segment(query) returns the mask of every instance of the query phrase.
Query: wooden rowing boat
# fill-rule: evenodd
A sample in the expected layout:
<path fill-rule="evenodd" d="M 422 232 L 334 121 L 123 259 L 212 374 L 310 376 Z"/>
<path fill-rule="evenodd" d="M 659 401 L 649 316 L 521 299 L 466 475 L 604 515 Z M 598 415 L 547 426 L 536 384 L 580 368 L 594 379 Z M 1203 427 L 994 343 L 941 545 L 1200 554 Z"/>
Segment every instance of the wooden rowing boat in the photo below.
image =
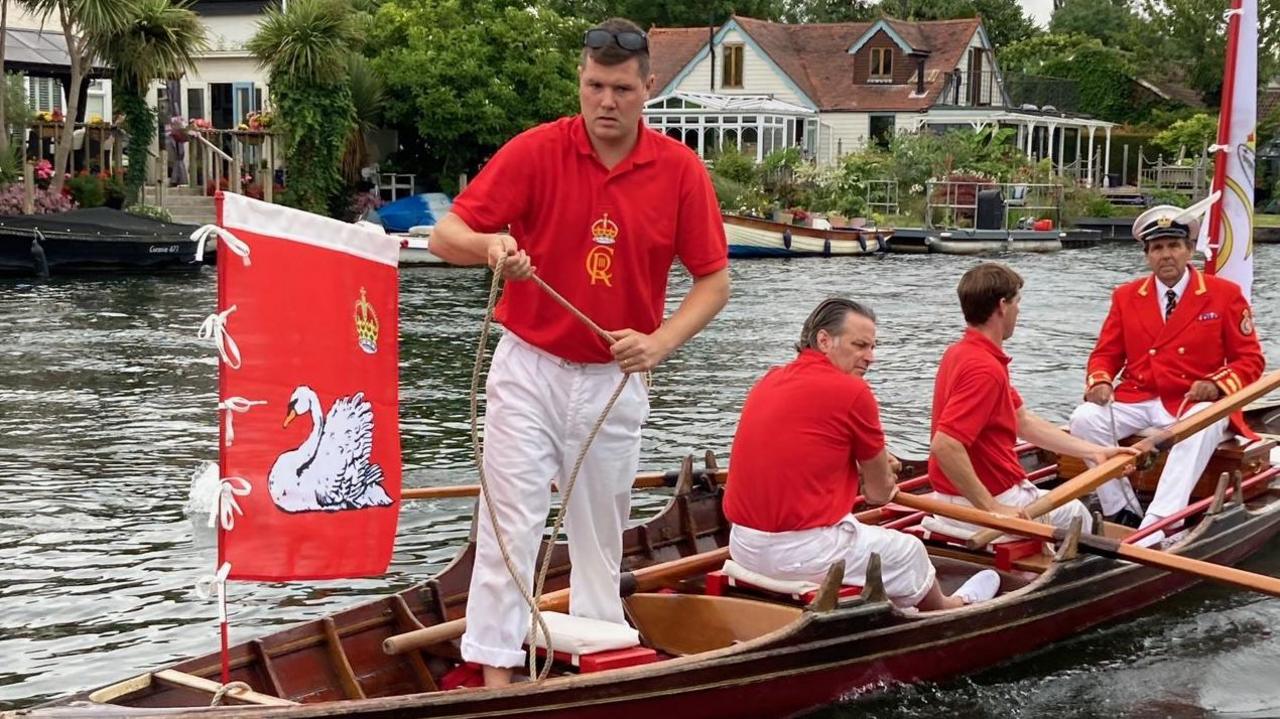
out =
<path fill-rule="evenodd" d="M 780 257 L 826 257 L 868 255 L 881 251 L 884 241 L 893 233 L 888 230 L 872 228 L 856 229 L 823 229 L 778 223 L 758 218 L 724 214 L 723 219 L 729 246 L 729 256 L 736 258 Z"/>
<path fill-rule="evenodd" d="M 708 717 L 789 716 L 891 683 L 942 679 L 1004 662 L 1102 623 L 1133 614 L 1196 582 L 1196 577 L 1100 556 L 1077 555 L 1075 541 L 1065 541 L 1054 554 L 987 553 L 933 537 L 926 539 L 946 592 L 980 567 L 996 566 L 1002 578 L 1002 594 L 992 601 L 953 610 L 905 613 L 886 601 L 875 571 L 858 597 L 838 598 L 833 575 L 806 607 L 787 597 L 743 591 L 737 596 L 705 595 L 705 575 L 674 583 L 665 591 L 645 591 L 627 597 L 627 610 L 646 644 L 659 652 L 657 662 L 590 673 L 557 662 L 550 679 L 499 689 L 439 689 L 443 678 L 460 664 L 456 642 L 446 641 L 392 655 L 383 650 L 387 639 L 462 617 L 474 549 L 469 543 L 439 575 L 406 591 L 232 647 L 232 680 L 247 683 L 249 690 L 226 690 L 218 683 L 219 659 L 216 652 L 14 714 L 33 717 L 149 715 L 207 717 L 213 712 L 243 717 L 595 717 L 619 719 L 660 715 Z M 1222 449 L 1213 470 L 1240 471 L 1244 480 L 1217 482 L 1213 496 L 1198 501 L 1185 533 L 1167 549 L 1175 554 L 1222 564 L 1237 564 L 1280 532 L 1280 468 L 1267 459 L 1273 441 L 1233 455 Z M 687 459 L 670 502 L 654 518 L 625 532 L 623 568 L 639 576 L 645 568 L 725 548 L 728 534 L 714 472 L 695 473 Z M 1029 475 L 1056 481 L 1058 457 L 1033 450 L 1022 453 Z M 554 543 L 547 589 L 563 589 L 568 579 L 568 548 Z M 906 528 L 918 519 L 908 509 L 892 506 L 871 511 L 864 519 Z M 1250 415 L 1261 431 L 1275 431 L 1275 410 L 1259 408 Z M 1121 536 L 1131 530 L 1106 524 L 1108 536 Z M 209 710 L 215 694 L 227 707 Z"/>

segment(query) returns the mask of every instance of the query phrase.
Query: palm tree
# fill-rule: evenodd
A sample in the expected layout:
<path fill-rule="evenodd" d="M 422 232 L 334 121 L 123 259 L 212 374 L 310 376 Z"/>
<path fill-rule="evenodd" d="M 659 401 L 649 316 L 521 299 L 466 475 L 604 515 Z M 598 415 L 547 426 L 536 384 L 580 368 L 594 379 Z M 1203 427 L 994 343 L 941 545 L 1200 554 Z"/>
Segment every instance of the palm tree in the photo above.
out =
<path fill-rule="evenodd" d="M 104 37 L 122 30 L 130 20 L 137 0 L 18 0 L 18 3 L 45 20 L 55 17 L 62 27 L 70 62 L 70 83 L 67 89 L 68 110 L 61 137 L 57 143 L 54 161 L 54 173 L 51 188 L 54 192 L 61 192 L 73 145 L 74 123 L 80 112 L 80 96 L 93 60 Z"/>
<path fill-rule="evenodd" d="M 99 56 L 114 68 L 118 96 L 125 114 L 130 136 L 138 138 L 128 145 L 129 165 L 126 181 L 130 197 L 136 200 L 136 193 L 144 182 L 149 143 L 142 141 L 153 130 L 154 116 L 144 97 L 153 80 L 177 78 L 196 65 L 195 56 L 207 48 L 204 30 L 197 15 L 181 0 L 133 0 L 134 6 L 127 26 L 102 36 L 98 48 Z"/>
<path fill-rule="evenodd" d="M 353 104 L 355 109 L 355 121 L 346 140 L 342 164 L 344 178 L 349 185 L 360 181 L 360 171 L 369 161 L 368 134 L 377 127 L 386 104 L 385 85 L 367 58 L 352 52 L 349 62 L 349 80 Z"/>
<path fill-rule="evenodd" d="M 269 10 L 247 47 L 268 70 L 273 107 L 285 133 L 285 158 L 289 173 L 285 202 L 314 213 L 327 213 L 339 198 L 343 186 L 340 168 L 347 137 L 355 116 L 348 76 L 349 57 L 360 38 L 348 0 L 291 0 L 285 10 Z"/>

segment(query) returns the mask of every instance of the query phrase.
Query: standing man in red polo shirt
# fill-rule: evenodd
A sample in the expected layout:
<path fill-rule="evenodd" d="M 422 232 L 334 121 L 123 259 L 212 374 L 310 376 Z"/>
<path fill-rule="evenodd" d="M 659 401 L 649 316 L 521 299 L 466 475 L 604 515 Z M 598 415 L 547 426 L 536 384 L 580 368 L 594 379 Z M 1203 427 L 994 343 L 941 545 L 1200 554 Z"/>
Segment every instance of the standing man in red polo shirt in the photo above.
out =
<path fill-rule="evenodd" d="M 943 594 L 924 546 L 916 536 L 861 523 L 850 513 L 861 482 L 867 499 L 874 504 L 888 503 L 895 494 L 894 473 L 900 466 L 886 450 L 877 401 L 863 377 L 874 359 L 876 329 L 874 312 L 860 303 L 837 297 L 822 302 L 805 321 L 794 362 L 771 370 L 752 388 L 744 405 L 731 452 L 731 477 L 725 489 L 724 512 L 732 524 L 729 547 L 734 561 L 752 571 L 780 580 L 820 581 L 835 562 L 843 560 L 846 584 L 863 585 L 867 566 L 873 552 L 881 557 L 881 574 L 887 595 L 898 605 L 928 610 L 952 608 L 992 598 L 999 589 L 999 576 L 991 569 L 977 573 L 949 597 Z"/>
<path fill-rule="evenodd" d="M 1024 517 L 1023 508 L 1047 492 L 1029 482 L 1014 450 L 1019 436 L 1031 443 L 1057 453 L 1100 462 L 1116 454 L 1138 454 L 1131 448 L 1104 446 L 1073 437 L 1028 410 L 1011 383 L 1008 368 L 1011 358 L 1003 352 L 1003 342 L 1012 336 L 1018 319 L 1022 278 L 1010 268 L 1000 263 L 982 263 L 963 274 L 957 290 L 967 327 L 962 338 L 945 351 L 936 376 L 932 412 L 932 432 L 929 477 L 938 498 L 1008 516 Z M 1074 500 L 1050 512 L 1043 520 L 1066 529 L 1074 518 L 1081 518 L 1083 532 L 1092 530 L 1092 518 L 1082 502 Z M 982 528 L 935 516 L 935 521 L 963 538 Z"/>
<path fill-rule="evenodd" d="M 638 466 L 641 426 L 648 413 L 648 391 L 640 374 L 653 369 L 712 320 L 728 300 L 727 244 L 716 197 L 703 163 L 690 148 L 645 127 L 640 114 L 653 86 L 646 35 L 632 22 L 613 18 L 586 32 L 579 70 L 580 114 L 530 129 L 502 146 L 432 233 L 431 252 L 456 265 L 495 264 L 503 256 L 507 284 L 495 315 L 506 331 L 496 347 L 487 381 L 484 465 L 492 503 L 515 565 L 527 588 L 533 585 L 534 558 L 546 524 L 552 480 L 564 485 L 595 421 L 624 374 L 630 378 L 591 446 L 577 478 L 566 517 L 572 567 L 570 605 L 574 615 L 625 624 L 619 593 L 622 532 L 629 517 L 630 489 Z M 484 665 L 487 686 L 505 685 L 526 656 L 521 646 L 529 629 L 529 611 L 500 554 L 487 508 L 480 508 L 462 658 Z M 668 275 L 676 257 L 694 278 L 691 289 L 675 313 L 663 320 Z M 527 278 L 534 272 L 614 337 L 609 345 Z"/>

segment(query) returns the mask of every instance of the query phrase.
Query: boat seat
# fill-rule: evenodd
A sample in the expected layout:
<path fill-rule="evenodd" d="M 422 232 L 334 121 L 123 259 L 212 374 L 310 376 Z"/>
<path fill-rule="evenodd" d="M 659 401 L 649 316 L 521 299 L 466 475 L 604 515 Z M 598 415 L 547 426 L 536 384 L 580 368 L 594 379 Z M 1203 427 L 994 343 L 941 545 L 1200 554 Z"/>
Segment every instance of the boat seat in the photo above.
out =
<path fill-rule="evenodd" d="M 1015 561 L 1042 553 L 1043 542 L 1036 539 L 1022 539 L 1005 535 L 987 546 L 995 555 L 997 570 L 1013 570 Z M 933 515 L 926 515 L 919 524 L 902 530 L 916 536 L 925 541 L 954 545 L 966 548 L 969 538 L 976 532 L 965 532 L 962 528 L 940 523 Z"/>
<path fill-rule="evenodd" d="M 786 597 L 792 601 L 807 605 L 812 602 L 820 588 L 820 584 L 799 580 L 779 580 L 750 570 L 731 560 L 727 560 L 721 570 L 710 572 L 706 577 L 705 594 L 715 596 L 728 596 L 731 589 L 738 589 L 757 594 Z M 862 590 L 861 586 L 844 585 L 837 594 L 841 598 L 858 596 Z"/>
<path fill-rule="evenodd" d="M 658 658 L 657 652 L 651 648 L 640 646 L 640 637 L 638 631 L 627 625 L 571 615 L 558 612 L 544 611 L 540 613 L 547 626 L 555 659 L 577 668 L 581 674 L 655 662 Z M 539 654 L 546 656 L 546 638 L 539 633 L 534 644 Z"/>

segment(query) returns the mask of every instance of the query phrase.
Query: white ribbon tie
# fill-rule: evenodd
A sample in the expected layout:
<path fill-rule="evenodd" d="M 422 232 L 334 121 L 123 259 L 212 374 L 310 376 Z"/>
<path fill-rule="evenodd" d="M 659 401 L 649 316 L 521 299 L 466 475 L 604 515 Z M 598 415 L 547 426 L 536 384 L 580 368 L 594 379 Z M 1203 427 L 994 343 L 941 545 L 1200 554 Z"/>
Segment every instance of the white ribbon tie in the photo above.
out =
<path fill-rule="evenodd" d="M 243 397 L 232 396 L 219 403 L 218 408 L 225 412 L 225 444 L 228 448 L 232 445 L 234 437 L 233 418 L 235 413 L 245 413 L 253 406 L 268 404 L 263 400 L 249 400 Z"/>
<path fill-rule="evenodd" d="M 213 224 L 206 224 L 196 229 L 191 235 L 191 239 L 197 242 L 197 249 L 196 262 L 202 261 L 205 242 L 209 235 L 214 235 L 220 238 L 232 253 L 242 258 L 243 264 L 248 267 L 251 263 L 249 258 L 250 252 L 249 246 L 228 230 Z"/>
<path fill-rule="evenodd" d="M 251 491 L 251 485 L 247 480 L 241 477 L 225 477 L 220 480 L 219 490 L 214 502 L 210 509 L 209 526 L 220 526 L 225 531 L 234 530 L 235 514 L 245 515 L 243 511 L 238 504 L 236 497 L 247 496 Z"/>
<path fill-rule="evenodd" d="M 241 365 L 241 356 L 238 346 L 226 328 L 229 315 L 237 309 L 236 304 L 221 312 L 209 315 L 203 322 L 197 334 L 199 339 L 213 339 L 223 361 L 233 369 L 238 369 Z"/>

